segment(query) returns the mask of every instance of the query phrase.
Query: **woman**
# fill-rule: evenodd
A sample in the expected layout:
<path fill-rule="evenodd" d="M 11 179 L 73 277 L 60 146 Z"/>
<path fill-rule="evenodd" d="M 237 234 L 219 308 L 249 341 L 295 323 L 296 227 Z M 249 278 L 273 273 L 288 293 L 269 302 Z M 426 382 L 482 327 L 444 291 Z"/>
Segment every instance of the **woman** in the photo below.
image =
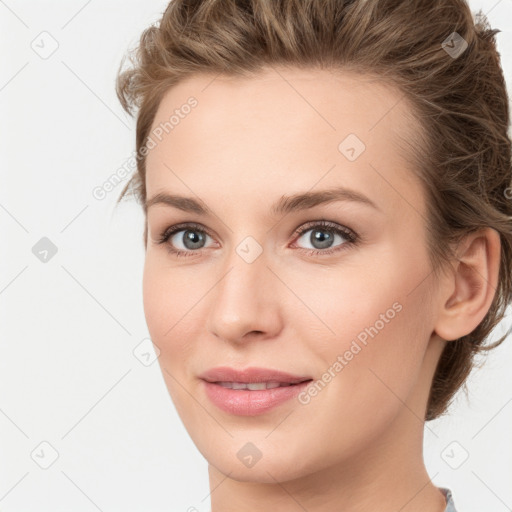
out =
<path fill-rule="evenodd" d="M 512 201 L 508 98 L 492 31 L 483 15 L 475 22 L 464 0 L 203 0 L 173 0 L 158 25 L 145 30 L 128 69 L 120 69 L 116 93 L 129 114 L 136 109 L 138 170 L 119 198 L 131 188 L 142 205 L 146 221 L 143 291 L 145 316 L 170 396 L 191 438 L 208 462 L 212 512 L 285 511 L 455 511 L 451 490 L 433 485 L 425 469 L 422 452 L 424 423 L 442 415 L 472 369 L 474 356 L 490 346 L 484 344 L 512 298 Z"/>

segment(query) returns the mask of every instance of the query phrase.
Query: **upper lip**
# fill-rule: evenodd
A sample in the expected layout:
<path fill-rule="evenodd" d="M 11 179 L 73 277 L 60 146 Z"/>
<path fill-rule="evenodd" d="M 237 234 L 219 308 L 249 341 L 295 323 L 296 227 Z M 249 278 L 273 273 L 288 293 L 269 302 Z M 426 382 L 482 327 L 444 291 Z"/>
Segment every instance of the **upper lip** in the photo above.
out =
<path fill-rule="evenodd" d="M 272 382 L 287 383 L 298 383 L 312 379 L 308 376 L 295 375 L 277 370 L 257 367 L 251 367 L 243 369 L 239 369 L 228 367 L 217 367 L 209 369 L 198 377 L 209 382 L 227 382 L 250 383 Z"/>

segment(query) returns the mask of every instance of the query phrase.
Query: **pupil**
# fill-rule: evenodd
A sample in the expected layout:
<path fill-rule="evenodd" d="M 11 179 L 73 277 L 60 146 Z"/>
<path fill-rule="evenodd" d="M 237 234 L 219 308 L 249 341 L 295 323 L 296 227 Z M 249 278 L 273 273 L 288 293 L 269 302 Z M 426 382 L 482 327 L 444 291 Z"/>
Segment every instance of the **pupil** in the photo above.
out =
<path fill-rule="evenodd" d="M 332 234 L 328 232 L 319 230 L 315 230 L 312 232 L 311 239 L 312 245 L 317 248 L 325 248 L 330 247 L 333 240 Z M 314 244 L 320 244 L 318 246 Z"/>

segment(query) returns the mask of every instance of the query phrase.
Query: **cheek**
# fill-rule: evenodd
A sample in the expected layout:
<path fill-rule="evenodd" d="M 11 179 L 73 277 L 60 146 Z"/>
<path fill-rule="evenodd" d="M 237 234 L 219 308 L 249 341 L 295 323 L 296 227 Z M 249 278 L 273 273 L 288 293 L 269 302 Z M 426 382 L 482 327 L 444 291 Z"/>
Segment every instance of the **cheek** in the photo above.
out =
<path fill-rule="evenodd" d="M 180 319 L 186 322 L 186 313 L 193 305 L 199 301 L 202 290 L 190 286 L 190 277 L 185 269 L 183 272 L 178 271 L 166 262 L 166 257 L 162 251 L 148 251 L 145 259 L 143 275 L 143 297 L 144 311 L 149 330 L 158 338 L 171 338 L 175 330 L 179 327 Z"/>
<path fill-rule="evenodd" d="M 194 295 L 186 285 L 186 279 L 180 279 L 184 274 L 166 266 L 159 257 L 148 253 L 145 262 L 143 276 L 143 298 L 144 312 L 149 333 L 153 342 L 159 349 L 158 363 L 169 394 L 180 416 L 186 418 L 194 409 L 194 405 L 189 394 L 185 392 L 183 386 L 187 385 L 189 367 L 183 363 L 195 357 L 192 353 L 194 346 L 191 340 L 195 339 L 197 334 L 190 330 L 191 325 L 201 325 L 193 317 L 196 308 L 192 307 L 199 301 L 198 291 Z"/>
<path fill-rule="evenodd" d="M 307 341 L 308 351 L 317 362 L 316 369 L 320 377 L 329 371 L 335 375 L 328 387 L 350 402 L 352 397 L 360 397 L 365 404 L 376 397 L 400 403 L 392 392 L 403 398 L 408 396 L 418 377 L 429 338 L 429 292 L 426 281 L 419 285 L 429 273 L 427 260 L 421 255 L 395 249 L 384 252 L 366 264 L 359 260 L 359 265 L 351 268 L 343 267 L 339 273 L 329 271 L 329 286 L 314 284 L 323 282 L 319 277 L 301 281 L 294 280 L 296 294 L 307 299 L 307 304 L 313 312 L 297 316 L 297 329 Z M 359 411 L 359 406 L 355 402 L 351 405 Z"/>
<path fill-rule="evenodd" d="M 373 288 L 373 295 L 364 297 L 359 303 L 356 299 L 349 301 L 350 306 L 337 308 L 336 315 L 325 315 L 323 319 L 336 334 L 319 337 L 309 327 L 309 349 L 320 364 L 316 368 L 321 372 L 329 372 L 341 376 L 334 379 L 344 387 L 344 393 L 367 397 L 390 393 L 388 387 L 400 396 L 406 396 L 419 373 L 423 356 L 429 337 L 420 317 L 424 312 L 421 302 L 398 292 L 377 294 Z"/>
<path fill-rule="evenodd" d="M 426 286 L 420 284 L 429 273 L 428 266 L 420 254 L 412 255 L 404 250 L 402 255 L 398 248 L 384 247 L 381 251 L 373 253 L 342 262 L 338 268 L 297 268 L 290 270 L 282 269 L 283 280 L 293 284 L 293 293 L 304 302 L 298 305 L 298 310 L 290 313 L 294 315 L 293 323 L 304 333 L 310 333 L 310 337 L 304 336 L 316 349 L 319 354 L 331 354 L 334 350 L 349 349 L 351 340 L 357 338 L 363 343 L 378 338 L 385 338 L 387 333 L 407 332 L 407 327 L 416 328 L 426 314 Z M 406 340 L 399 338 L 393 345 L 398 345 Z M 300 275 L 309 277 L 299 280 Z"/>
<path fill-rule="evenodd" d="M 416 265 L 397 265 L 400 272 L 381 266 L 381 274 L 368 281 L 353 274 L 342 282 L 333 281 L 331 291 L 327 296 L 304 288 L 299 292 L 312 299 L 317 308 L 311 307 L 336 334 L 331 333 L 318 321 L 313 318 L 314 327 L 304 322 L 299 328 L 304 333 L 310 360 L 315 362 L 316 378 L 327 384 L 318 384 L 318 392 L 304 408 L 303 413 L 312 418 L 310 443 L 312 452 L 324 453 L 324 439 L 331 439 L 333 461 L 342 452 L 348 457 L 383 435 L 388 427 L 405 409 L 404 403 L 414 396 L 414 390 L 421 372 L 424 351 L 428 341 L 428 330 L 422 316 L 427 314 L 425 288 L 419 287 L 411 293 L 419 281 Z M 305 418 L 299 413 L 297 420 Z"/>
<path fill-rule="evenodd" d="M 182 351 L 190 349 L 194 333 L 188 331 L 191 325 L 201 325 L 196 322 L 190 323 L 199 304 L 201 296 L 204 291 L 196 289 L 190 287 L 190 278 L 187 285 L 186 272 L 181 273 L 166 265 L 160 256 L 147 253 L 143 275 L 143 307 L 148 330 L 154 343 L 158 346 L 160 353 L 159 362 L 169 368 L 172 354 L 180 355 Z"/>
<path fill-rule="evenodd" d="M 170 276 L 161 271 L 153 256 L 148 251 L 145 261 L 143 275 L 143 303 L 146 322 L 154 343 L 162 339 L 166 331 L 171 325 L 173 319 L 172 311 L 174 310 L 175 294 L 170 287 Z M 170 293 L 165 293 L 166 289 Z"/>

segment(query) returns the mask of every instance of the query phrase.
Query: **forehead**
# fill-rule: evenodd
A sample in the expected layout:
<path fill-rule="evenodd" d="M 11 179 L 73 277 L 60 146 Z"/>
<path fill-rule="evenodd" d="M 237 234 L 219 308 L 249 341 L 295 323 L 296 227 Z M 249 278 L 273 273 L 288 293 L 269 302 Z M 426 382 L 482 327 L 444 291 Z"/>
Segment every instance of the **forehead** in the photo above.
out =
<path fill-rule="evenodd" d="M 220 190 L 226 186 L 254 196 L 264 195 L 271 188 L 284 189 L 289 193 L 310 188 L 321 179 L 323 185 L 343 184 L 379 194 L 389 201 L 396 200 L 396 193 L 410 194 L 415 184 L 400 140 L 412 141 L 417 126 L 406 101 L 400 91 L 370 76 L 341 71 L 276 67 L 264 70 L 253 77 L 243 78 L 209 74 L 194 75 L 168 90 L 159 105 L 150 134 L 156 144 L 147 155 L 147 195 L 171 189 L 190 196 L 190 186 L 200 196 L 208 190 Z"/>
<path fill-rule="evenodd" d="M 195 120 L 194 131 L 201 126 L 213 136 L 215 127 L 228 120 L 233 129 L 239 126 L 246 127 L 250 122 L 254 128 L 256 120 L 269 131 L 275 123 L 281 121 L 280 126 L 298 121 L 310 121 L 312 127 L 342 132 L 348 128 L 358 132 L 363 138 L 366 131 L 371 131 L 379 124 L 397 131 L 404 122 L 413 123 L 406 101 L 398 89 L 386 84 L 377 77 L 339 70 L 304 69 L 275 67 L 265 69 L 250 77 L 237 77 L 209 74 L 197 74 L 183 80 L 168 90 L 162 99 L 154 119 L 152 129 L 167 122 L 175 111 L 180 111 L 193 96 L 198 105 L 189 112 Z M 187 122 L 177 131 L 183 132 L 190 123 Z"/>

